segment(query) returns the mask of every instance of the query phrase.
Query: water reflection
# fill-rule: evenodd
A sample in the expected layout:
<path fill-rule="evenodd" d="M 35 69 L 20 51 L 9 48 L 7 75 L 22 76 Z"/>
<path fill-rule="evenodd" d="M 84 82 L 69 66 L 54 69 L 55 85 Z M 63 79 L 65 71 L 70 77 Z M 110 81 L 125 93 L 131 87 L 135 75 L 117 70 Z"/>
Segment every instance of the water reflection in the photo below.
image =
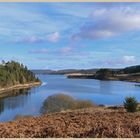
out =
<path fill-rule="evenodd" d="M 14 90 L 7 92 L 6 92 L 0 95 L 1 99 L 0 97 L 0 114 L 5 110 L 10 109 L 8 110 L 12 109 L 11 110 L 16 108 L 19 107 L 23 107 L 27 102 L 29 99 L 30 93 L 31 95 L 30 88 L 27 89 L 22 89 Z"/>
<path fill-rule="evenodd" d="M 4 104 L 3 100 L 0 100 L 0 115 L 4 110 Z"/>
<path fill-rule="evenodd" d="M 113 94 L 111 92 L 112 82 L 113 81 L 99 81 L 100 93 L 109 94 Z"/>

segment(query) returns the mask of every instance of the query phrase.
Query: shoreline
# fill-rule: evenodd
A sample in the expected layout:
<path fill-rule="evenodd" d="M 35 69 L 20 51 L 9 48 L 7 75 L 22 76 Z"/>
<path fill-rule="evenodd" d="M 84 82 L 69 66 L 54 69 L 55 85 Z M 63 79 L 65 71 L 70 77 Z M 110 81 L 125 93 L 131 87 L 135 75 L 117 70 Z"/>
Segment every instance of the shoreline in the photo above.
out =
<path fill-rule="evenodd" d="M 2 93 L 16 89 L 25 89 L 26 88 L 38 86 L 42 84 L 41 82 L 33 82 L 31 83 L 19 84 L 8 87 L 2 88 L 0 88 L 0 94 L 2 94 Z"/>
<path fill-rule="evenodd" d="M 133 75 L 125 75 L 127 77 L 124 77 L 124 75 L 121 75 L 117 76 L 119 75 L 115 76 L 111 76 L 107 78 L 102 79 L 98 78 L 95 77 L 95 74 L 89 74 L 75 73 L 70 73 L 72 74 L 68 74 L 64 75 L 68 78 L 73 79 L 93 79 L 97 80 L 110 81 L 122 81 L 127 82 L 140 83 L 140 80 L 135 77 L 135 75 L 133 78 Z M 139 77 L 140 74 L 136 75 Z M 129 77 L 130 76 L 132 77 Z"/>

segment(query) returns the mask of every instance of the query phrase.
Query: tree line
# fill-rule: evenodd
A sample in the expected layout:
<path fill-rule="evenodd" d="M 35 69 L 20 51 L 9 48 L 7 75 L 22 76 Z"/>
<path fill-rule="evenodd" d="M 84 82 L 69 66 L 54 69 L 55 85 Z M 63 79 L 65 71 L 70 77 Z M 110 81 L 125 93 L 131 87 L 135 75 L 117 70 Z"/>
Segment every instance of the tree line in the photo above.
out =
<path fill-rule="evenodd" d="M 29 70 L 28 69 L 27 67 L 22 64 L 18 62 L 12 61 L 7 61 L 9 62 L 2 61 L 2 63 L 0 65 L 0 87 L 6 87 L 18 84 L 30 83 L 31 82 L 36 82 L 40 81 L 35 75 L 34 73 Z"/>

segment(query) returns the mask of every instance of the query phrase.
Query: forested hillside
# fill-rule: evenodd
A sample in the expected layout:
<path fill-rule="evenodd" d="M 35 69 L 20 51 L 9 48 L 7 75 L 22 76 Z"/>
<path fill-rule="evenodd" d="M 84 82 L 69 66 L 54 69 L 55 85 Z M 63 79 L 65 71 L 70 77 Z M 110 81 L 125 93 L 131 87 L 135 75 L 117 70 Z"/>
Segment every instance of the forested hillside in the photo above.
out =
<path fill-rule="evenodd" d="M 27 67 L 22 64 L 19 63 L 14 61 L 10 61 L 6 62 L 2 61 L 2 63 L 0 65 L 0 88 L 5 87 L 13 86 L 14 85 L 28 83 L 34 82 L 38 82 L 40 81 L 36 76 L 35 78 L 35 74 L 29 70 L 28 71 Z"/>

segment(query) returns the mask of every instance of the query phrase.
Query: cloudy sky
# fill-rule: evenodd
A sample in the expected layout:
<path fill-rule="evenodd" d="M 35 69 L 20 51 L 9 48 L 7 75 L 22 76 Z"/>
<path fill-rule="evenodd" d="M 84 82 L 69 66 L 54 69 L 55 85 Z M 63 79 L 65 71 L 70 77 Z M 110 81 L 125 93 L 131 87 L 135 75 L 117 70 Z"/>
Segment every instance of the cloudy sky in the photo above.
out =
<path fill-rule="evenodd" d="M 15 60 L 23 63 L 31 69 L 48 69 L 85 68 L 91 68 L 108 67 L 117 68 L 140 64 L 140 3 L 98 3 L 92 2 L 94 3 L 0 3 L 0 60 Z"/>

